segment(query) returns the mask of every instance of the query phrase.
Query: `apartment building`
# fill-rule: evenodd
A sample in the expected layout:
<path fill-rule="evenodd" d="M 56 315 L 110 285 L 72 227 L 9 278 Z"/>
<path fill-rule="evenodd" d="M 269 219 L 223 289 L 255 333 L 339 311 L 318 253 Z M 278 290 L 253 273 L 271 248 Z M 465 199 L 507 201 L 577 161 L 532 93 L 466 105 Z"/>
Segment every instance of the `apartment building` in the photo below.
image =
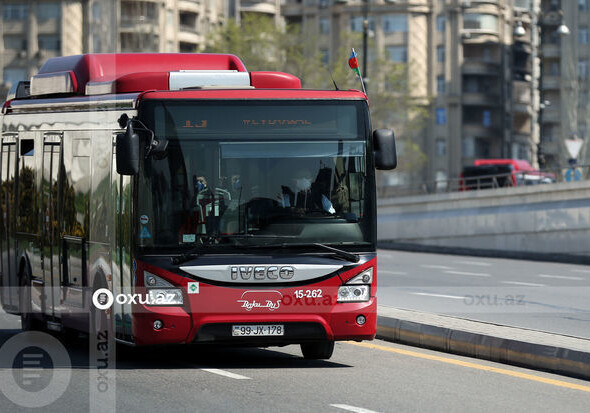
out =
<path fill-rule="evenodd" d="M 588 146 L 590 113 L 590 0 L 542 0 L 539 16 L 539 29 L 541 37 L 540 55 L 542 59 L 542 104 L 540 113 L 541 125 L 540 160 L 548 169 L 565 166 L 569 157 L 565 142 L 573 137 L 579 137 L 585 141 L 578 158 L 580 164 L 590 164 L 590 150 Z M 564 35 L 563 24 L 567 27 L 568 35 Z"/>
<path fill-rule="evenodd" d="M 83 53 L 126 52 L 196 52 L 204 47 L 207 34 L 223 22 L 227 7 L 222 0 L 6 0 L 0 3 L 0 60 L 1 98 L 15 81 L 29 78 L 50 57 Z"/>
<path fill-rule="evenodd" d="M 333 57 L 329 54 L 338 48 L 342 32 L 362 32 L 365 12 L 368 18 L 368 29 L 373 49 L 368 52 L 370 62 L 379 54 L 394 62 L 407 63 L 409 79 L 414 96 L 431 102 L 431 119 L 415 138 L 429 159 L 420 179 L 426 182 L 458 177 L 463 165 L 471 164 L 474 158 L 493 157 L 515 157 L 535 161 L 538 138 L 535 104 L 538 99 L 535 70 L 535 53 L 538 41 L 533 22 L 537 0 L 490 0 L 486 1 L 444 0 L 286 0 L 281 11 L 288 22 L 299 22 L 309 28 L 317 27 L 319 38 L 318 45 L 327 62 Z M 378 68 L 372 68 L 369 62 L 367 75 L 370 79 Z"/>

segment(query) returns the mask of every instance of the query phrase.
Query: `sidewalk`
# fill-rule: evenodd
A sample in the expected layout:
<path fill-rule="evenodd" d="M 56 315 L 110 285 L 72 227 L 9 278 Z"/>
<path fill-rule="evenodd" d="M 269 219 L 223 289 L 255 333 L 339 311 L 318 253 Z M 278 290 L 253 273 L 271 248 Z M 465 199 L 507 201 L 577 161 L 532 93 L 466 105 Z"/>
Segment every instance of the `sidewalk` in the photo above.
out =
<path fill-rule="evenodd" d="M 537 331 L 426 313 L 383 306 L 378 306 L 377 338 L 420 347 L 529 368 L 590 380 L 590 340 Z"/>

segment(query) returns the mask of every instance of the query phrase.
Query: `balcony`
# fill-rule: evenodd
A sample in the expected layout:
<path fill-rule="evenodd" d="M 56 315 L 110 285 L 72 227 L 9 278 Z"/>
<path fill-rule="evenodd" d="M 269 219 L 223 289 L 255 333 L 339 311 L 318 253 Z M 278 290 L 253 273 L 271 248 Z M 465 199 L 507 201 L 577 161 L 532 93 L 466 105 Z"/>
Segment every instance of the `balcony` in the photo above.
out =
<path fill-rule="evenodd" d="M 543 79 L 543 83 L 542 88 L 547 91 L 552 90 L 559 90 L 560 88 L 561 78 L 557 76 L 544 76 Z"/>
<path fill-rule="evenodd" d="M 200 1 L 196 1 L 180 0 L 178 3 L 178 9 L 180 12 L 187 11 L 187 12 L 200 13 L 202 8 L 201 6 L 201 2 Z"/>
<path fill-rule="evenodd" d="M 555 44 L 543 44 L 542 47 L 542 54 L 543 58 L 559 58 L 561 55 L 561 49 L 559 45 Z"/>
<path fill-rule="evenodd" d="M 251 12 L 269 14 L 273 15 L 279 13 L 279 8 L 277 7 L 277 3 L 273 0 L 262 0 L 258 1 L 254 0 L 245 0 L 241 2 L 240 7 L 241 12 Z"/>
<path fill-rule="evenodd" d="M 543 116 L 542 118 L 543 124 L 548 123 L 559 123 L 560 121 L 560 110 L 554 106 L 549 106 L 549 107 L 543 110 Z"/>
<path fill-rule="evenodd" d="M 19 21 L 7 21 L 3 22 L 3 34 L 18 34 L 25 33 L 27 32 L 27 28 L 26 21 L 22 20 L 17 20 Z"/>
<path fill-rule="evenodd" d="M 476 59 L 466 59 L 463 64 L 462 71 L 463 74 L 486 75 L 491 75 L 500 76 L 500 64 L 495 62 Z"/>
<path fill-rule="evenodd" d="M 485 127 L 480 124 L 474 124 L 464 123 L 462 128 L 463 132 L 463 136 L 476 136 L 482 138 L 500 138 L 502 134 L 501 128 L 497 127 L 496 128 L 492 127 Z"/>
<path fill-rule="evenodd" d="M 203 43 L 204 41 L 203 36 L 197 33 L 194 30 L 190 32 L 184 31 L 180 31 L 178 34 L 178 41 L 184 43 L 190 43 L 195 45 L 196 46 Z"/>
<path fill-rule="evenodd" d="M 462 98 L 462 104 L 469 106 L 500 106 L 502 103 L 499 93 L 492 93 L 488 92 L 484 93 L 474 93 L 464 92 Z"/>

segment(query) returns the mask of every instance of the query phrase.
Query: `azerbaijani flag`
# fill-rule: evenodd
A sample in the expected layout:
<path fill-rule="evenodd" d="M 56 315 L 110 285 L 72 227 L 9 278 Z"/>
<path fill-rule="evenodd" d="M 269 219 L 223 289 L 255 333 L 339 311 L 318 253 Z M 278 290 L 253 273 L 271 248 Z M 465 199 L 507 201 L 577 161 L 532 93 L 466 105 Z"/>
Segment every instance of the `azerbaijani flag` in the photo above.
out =
<path fill-rule="evenodd" d="M 349 58 L 348 63 L 350 67 L 357 75 L 357 76 L 361 77 L 361 74 L 358 61 L 357 58 L 357 54 L 353 47 L 352 52 Z"/>

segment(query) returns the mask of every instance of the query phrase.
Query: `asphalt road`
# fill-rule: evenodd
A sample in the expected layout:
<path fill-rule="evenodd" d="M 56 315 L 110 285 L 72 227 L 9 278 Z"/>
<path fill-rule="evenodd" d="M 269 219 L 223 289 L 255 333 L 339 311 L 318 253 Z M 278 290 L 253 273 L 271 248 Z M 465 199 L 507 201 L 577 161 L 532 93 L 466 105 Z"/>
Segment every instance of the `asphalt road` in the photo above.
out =
<path fill-rule="evenodd" d="M 379 250 L 378 255 L 378 303 L 382 305 L 447 315 L 586 338 L 590 338 L 590 266 L 517 260 Z"/>
<path fill-rule="evenodd" d="M 290 412 L 324 411 L 328 412 L 459 411 L 503 411 L 528 412 L 553 411 L 586 412 L 590 403 L 590 383 L 574 379 L 378 341 L 359 343 L 337 343 L 334 355 L 330 361 L 308 361 L 301 358 L 298 346 L 266 349 L 216 349 L 197 347 L 118 348 L 115 369 L 103 373 L 113 379 L 108 390 L 98 402 L 94 397 L 97 386 L 88 369 L 88 341 L 79 340 L 67 346 L 72 368 L 62 365 L 41 369 L 40 378 L 46 389 L 65 370 L 72 374 L 62 393 L 30 394 L 24 401 L 44 397 L 51 402 L 41 408 L 46 412 L 109 411 L 128 412 L 175 411 L 192 412 L 220 411 L 267 412 L 281 411 Z M 10 400 L 22 397 L 22 387 L 7 395 L 8 383 L 23 382 L 25 367 L 10 369 L 11 363 L 0 347 L 0 411 L 31 411 Z M 0 344 L 17 335 L 17 330 L 0 329 Z"/>

